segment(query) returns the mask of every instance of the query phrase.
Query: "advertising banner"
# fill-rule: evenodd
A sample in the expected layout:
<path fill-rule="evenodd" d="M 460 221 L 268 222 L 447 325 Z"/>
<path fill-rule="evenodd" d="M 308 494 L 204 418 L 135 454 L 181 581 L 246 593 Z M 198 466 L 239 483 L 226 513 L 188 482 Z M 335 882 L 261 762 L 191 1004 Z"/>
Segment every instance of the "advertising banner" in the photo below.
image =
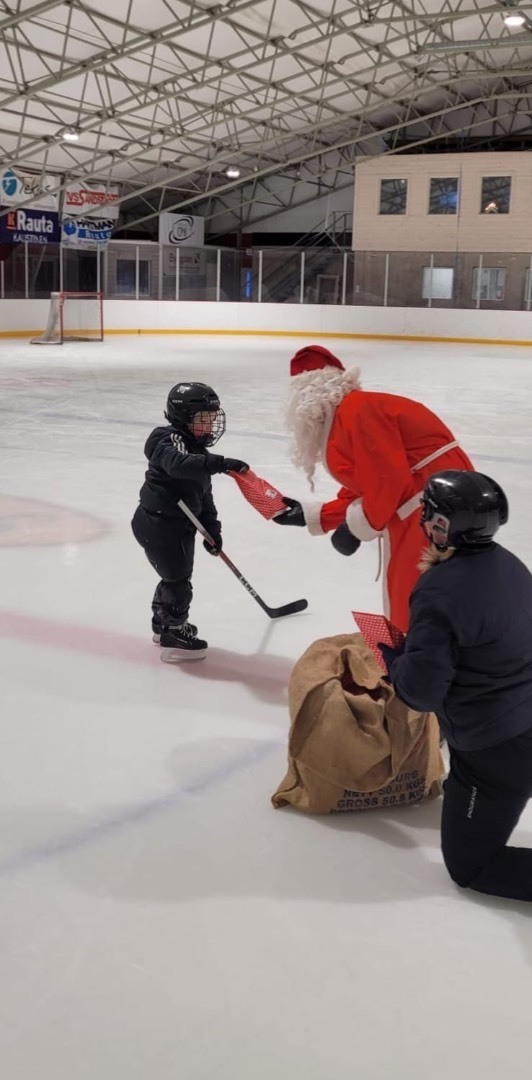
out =
<path fill-rule="evenodd" d="M 58 177 L 28 174 L 8 167 L 0 168 L 0 203 L 3 207 L 16 206 L 32 196 L 31 208 L 56 212 L 58 208 L 57 195 L 52 193 L 54 188 L 58 187 L 60 181 Z"/>
<path fill-rule="evenodd" d="M 0 242 L 17 243 L 23 242 L 38 244 L 45 244 L 58 243 L 60 239 L 59 217 L 57 213 L 26 208 L 11 209 L 0 220 Z"/>
<path fill-rule="evenodd" d="M 64 246 L 73 247 L 94 248 L 108 245 L 112 235 L 112 229 L 117 222 L 109 218 L 87 218 L 77 217 L 63 219 L 62 226 L 62 242 Z"/>
<path fill-rule="evenodd" d="M 159 215 L 159 243 L 164 245 L 199 247 L 204 246 L 204 218 L 194 216 L 164 212 Z"/>
<path fill-rule="evenodd" d="M 119 187 L 88 183 L 82 181 L 78 181 L 69 184 L 65 189 L 62 212 L 64 217 L 85 216 L 90 212 L 100 210 L 100 216 L 115 221 L 119 218 L 119 208 L 116 204 L 120 194 Z"/>

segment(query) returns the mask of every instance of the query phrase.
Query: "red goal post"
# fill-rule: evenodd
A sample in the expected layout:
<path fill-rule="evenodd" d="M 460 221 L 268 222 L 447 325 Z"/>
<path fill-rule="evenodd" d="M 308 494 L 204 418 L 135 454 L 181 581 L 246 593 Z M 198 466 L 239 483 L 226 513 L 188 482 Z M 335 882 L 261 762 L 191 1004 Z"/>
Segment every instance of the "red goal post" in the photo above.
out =
<path fill-rule="evenodd" d="M 63 344 L 68 341 L 81 342 L 104 341 L 103 308 L 103 292 L 81 292 L 63 291 L 61 292 L 52 292 L 50 296 L 50 306 L 46 328 L 40 336 L 31 339 L 31 344 Z"/>

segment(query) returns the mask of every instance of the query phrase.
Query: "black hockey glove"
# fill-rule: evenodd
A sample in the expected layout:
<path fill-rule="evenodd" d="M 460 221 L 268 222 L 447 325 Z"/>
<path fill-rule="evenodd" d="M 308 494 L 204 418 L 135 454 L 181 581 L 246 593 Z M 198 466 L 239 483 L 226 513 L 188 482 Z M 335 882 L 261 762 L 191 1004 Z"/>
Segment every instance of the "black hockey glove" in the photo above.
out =
<path fill-rule="evenodd" d="M 283 496 L 283 501 L 288 509 L 277 514 L 272 520 L 276 523 L 281 525 L 300 526 L 305 526 L 306 523 L 303 509 L 300 502 L 291 498 Z"/>
<path fill-rule="evenodd" d="M 205 466 L 209 475 L 224 472 L 224 464 L 226 459 L 221 455 L 214 454 L 207 452 L 205 455 Z"/>
<path fill-rule="evenodd" d="M 331 542 L 336 551 L 346 556 L 350 556 L 357 552 L 361 545 L 361 541 L 351 533 L 345 521 L 332 533 Z"/>
<path fill-rule="evenodd" d="M 249 466 L 246 462 L 236 459 L 215 454 L 206 453 L 206 468 L 210 475 L 217 473 L 230 473 L 228 472 L 244 473 L 249 470 Z"/>
<path fill-rule="evenodd" d="M 238 459 L 235 459 L 225 456 L 221 472 L 228 473 L 232 472 L 240 474 L 246 473 L 250 468 L 247 463 Z"/>
<path fill-rule="evenodd" d="M 394 648 L 384 643 L 378 642 L 377 647 L 380 651 L 389 676 L 393 678 L 393 670 L 394 662 L 404 653 L 404 645 Z"/>
<path fill-rule="evenodd" d="M 218 556 L 222 549 L 222 539 L 221 532 L 214 535 L 211 533 L 214 542 L 212 545 L 209 540 L 205 539 L 203 541 L 203 545 L 206 551 L 210 554 L 214 556 Z"/>

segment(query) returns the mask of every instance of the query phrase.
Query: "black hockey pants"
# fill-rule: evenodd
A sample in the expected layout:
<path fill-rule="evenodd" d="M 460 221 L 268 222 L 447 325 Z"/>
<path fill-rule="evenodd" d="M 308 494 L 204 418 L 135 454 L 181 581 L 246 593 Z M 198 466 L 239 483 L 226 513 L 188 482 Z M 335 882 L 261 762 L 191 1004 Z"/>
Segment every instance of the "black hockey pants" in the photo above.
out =
<path fill-rule="evenodd" d="M 152 629 L 159 634 L 163 626 L 179 624 L 187 620 L 193 592 L 191 580 L 194 562 L 195 532 L 189 529 L 177 518 L 150 512 L 139 505 L 132 520 L 132 530 L 137 541 L 142 546 L 149 561 L 161 579 L 155 591 L 152 603 Z"/>
<path fill-rule="evenodd" d="M 442 848 L 444 860 L 451 877 L 458 885 L 491 895 L 520 900 L 532 901 L 532 848 L 506 846 L 507 842 L 518 822 L 527 802 L 532 796 L 532 729 L 525 734 L 487 749 L 470 752 L 451 750 L 450 774 L 444 785 L 444 800 L 442 818 Z"/>

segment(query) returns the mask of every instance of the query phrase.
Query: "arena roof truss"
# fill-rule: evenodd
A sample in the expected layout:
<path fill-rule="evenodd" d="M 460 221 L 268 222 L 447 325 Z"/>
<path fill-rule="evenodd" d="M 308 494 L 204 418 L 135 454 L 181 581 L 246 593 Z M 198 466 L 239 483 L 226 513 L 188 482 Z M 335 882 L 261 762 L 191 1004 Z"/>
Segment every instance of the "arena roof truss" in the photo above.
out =
<path fill-rule="evenodd" d="M 513 3 L 489 0 L 310 0 L 116 0 L 0 0 L 0 159 L 3 165 L 54 176 L 59 193 L 72 178 L 119 183 L 130 228 L 150 221 L 163 209 L 195 211 L 206 217 L 215 233 L 217 220 L 230 218 L 236 230 L 252 230 L 263 220 L 351 184 L 357 156 L 399 152 L 407 146 L 427 147 L 448 137 L 466 148 L 473 142 L 491 147 L 511 136 L 529 137 L 532 105 L 532 6 L 518 5 L 525 19 L 521 28 L 511 30 L 503 20 Z M 229 164 L 241 170 L 238 179 L 225 176 Z M 79 136 L 75 142 L 64 141 L 65 129 Z"/>

